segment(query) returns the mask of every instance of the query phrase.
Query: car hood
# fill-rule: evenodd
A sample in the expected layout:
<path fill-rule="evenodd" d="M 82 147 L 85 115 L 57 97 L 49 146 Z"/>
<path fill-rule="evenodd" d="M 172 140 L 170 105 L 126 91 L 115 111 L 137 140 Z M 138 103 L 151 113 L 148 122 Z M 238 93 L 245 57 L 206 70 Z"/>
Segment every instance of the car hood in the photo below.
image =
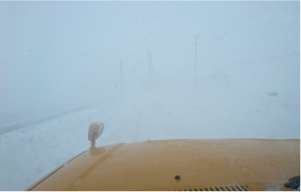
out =
<path fill-rule="evenodd" d="M 283 185 L 290 178 L 299 175 L 300 171 L 300 140 L 248 139 L 215 139 L 181 140 L 160 140 L 140 142 L 127 144 L 123 143 L 96 148 L 88 150 L 78 155 L 52 172 L 30 187 L 26 190 L 82 190 L 112 190 L 116 191 L 125 190 L 219 190 L 225 190 L 229 189 L 244 190 L 264 190 L 269 188 L 287 190 Z"/>

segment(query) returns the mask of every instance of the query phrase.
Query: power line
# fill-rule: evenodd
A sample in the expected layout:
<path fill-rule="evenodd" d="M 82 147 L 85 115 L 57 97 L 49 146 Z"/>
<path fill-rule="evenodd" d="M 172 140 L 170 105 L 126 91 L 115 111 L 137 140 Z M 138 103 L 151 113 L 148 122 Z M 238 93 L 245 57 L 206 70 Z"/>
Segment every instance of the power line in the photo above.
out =
<path fill-rule="evenodd" d="M 292 13 L 294 13 L 298 11 L 298 9 L 291 9 L 290 11 L 282 14 L 277 14 L 279 15 L 274 16 L 263 22 L 262 21 L 254 24 L 252 25 L 254 26 L 250 25 L 248 25 L 252 27 L 243 27 L 229 34 L 225 34 L 221 35 L 222 36 L 218 38 L 221 39 L 221 38 L 230 36 L 234 34 L 240 33 L 246 31 L 260 26 L 264 24 L 269 23 L 276 20 L 277 19 L 283 18 L 288 16 Z M 201 42 L 203 43 L 207 43 L 211 41 L 216 40 L 216 38 L 212 38 L 214 39 L 210 39 L 206 41 Z"/>
<path fill-rule="evenodd" d="M 264 24 L 269 23 L 276 20 L 277 19 L 283 18 L 288 16 L 292 13 L 294 13 L 298 11 L 300 9 L 290 9 L 288 12 L 276 15 L 273 16 L 269 18 L 264 21 L 257 22 L 257 23 L 250 25 L 248 25 L 252 27 L 245 26 L 247 27 L 242 27 L 238 29 L 233 31 L 233 32 L 229 34 L 225 34 L 220 37 L 219 38 L 231 36 L 231 35 L 243 32 L 247 30 L 249 30 L 255 28 Z M 204 44 L 217 39 L 215 38 L 209 38 L 208 40 L 204 41 L 201 42 Z M 228 27 L 217 27 L 219 28 L 226 29 L 230 27 Z M 229 22 L 228 24 L 224 26 L 226 26 L 230 24 Z M 178 52 L 179 50 L 175 51 L 173 52 Z M 208 33 L 208 35 L 211 34 L 213 33 Z M 245 21 L 243 20 L 238 20 L 241 21 Z M 161 54 L 165 54 L 163 53 L 158 53 Z M 220 31 L 219 29 L 218 31 Z M 171 53 L 170 51 L 169 53 Z"/>
<path fill-rule="evenodd" d="M 221 30 L 225 30 L 238 24 L 241 22 L 243 22 L 245 24 L 247 20 L 253 19 L 254 17 L 258 17 L 258 15 L 261 19 L 260 15 L 268 13 L 270 13 L 266 11 L 268 10 L 260 10 L 262 11 L 254 12 L 252 13 L 254 14 L 241 18 L 238 19 L 238 20 L 224 24 L 223 26 L 219 26 L 214 28 L 209 32 L 206 34 L 205 34 L 206 36 L 214 34 L 221 31 Z M 272 6 L 269 11 L 277 10 L 278 8 L 282 8 L 282 6 L 280 5 L 276 6 Z"/>

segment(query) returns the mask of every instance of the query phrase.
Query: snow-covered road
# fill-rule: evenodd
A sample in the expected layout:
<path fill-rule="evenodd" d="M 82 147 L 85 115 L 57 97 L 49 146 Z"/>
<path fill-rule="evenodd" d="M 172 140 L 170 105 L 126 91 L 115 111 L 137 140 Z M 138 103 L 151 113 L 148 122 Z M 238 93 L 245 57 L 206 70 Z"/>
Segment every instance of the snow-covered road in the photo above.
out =
<path fill-rule="evenodd" d="M 24 190 L 36 181 L 77 154 L 89 148 L 90 144 L 87 138 L 88 128 L 91 122 L 102 121 L 105 126 L 104 132 L 96 142 L 96 146 L 100 146 L 125 142 L 133 142 L 149 140 L 174 139 L 226 138 L 242 138 L 299 139 L 300 132 L 299 127 L 299 113 L 298 108 L 294 110 L 294 106 L 287 110 L 282 110 L 285 103 L 281 102 L 281 97 L 272 97 L 264 93 L 263 99 L 256 99 L 256 96 L 238 92 L 220 89 L 205 88 L 196 92 L 192 86 L 174 87 L 167 83 L 159 86 L 155 84 L 125 91 L 117 97 L 101 102 L 96 106 L 35 124 L 0 135 L 0 190 Z"/>

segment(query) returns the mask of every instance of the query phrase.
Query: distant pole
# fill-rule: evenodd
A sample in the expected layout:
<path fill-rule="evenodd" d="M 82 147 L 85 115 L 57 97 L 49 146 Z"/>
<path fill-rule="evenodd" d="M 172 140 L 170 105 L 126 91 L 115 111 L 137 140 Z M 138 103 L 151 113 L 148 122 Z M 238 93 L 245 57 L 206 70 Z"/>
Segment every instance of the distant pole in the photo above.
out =
<path fill-rule="evenodd" d="M 120 61 L 121 73 L 121 87 L 123 93 L 123 85 L 122 72 L 122 60 Z"/>
<path fill-rule="evenodd" d="M 195 46 L 195 63 L 194 78 L 194 87 L 196 87 L 196 72 L 197 58 L 197 43 L 198 45 L 197 40 L 198 36 L 194 36 L 196 37 Z"/>

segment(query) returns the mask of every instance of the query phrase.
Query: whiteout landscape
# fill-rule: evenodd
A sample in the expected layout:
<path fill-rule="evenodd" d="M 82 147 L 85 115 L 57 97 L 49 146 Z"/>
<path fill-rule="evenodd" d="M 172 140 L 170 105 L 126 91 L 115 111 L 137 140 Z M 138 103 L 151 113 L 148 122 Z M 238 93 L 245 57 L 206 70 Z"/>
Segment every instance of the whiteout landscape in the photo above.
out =
<path fill-rule="evenodd" d="M 177 139 L 244 138 L 273 139 L 300 139 L 300 2 L 209 2 L 198 2 L 0 2 L 0 156 L 0 190 L 23 190 L 57 167 L 91 146 L 87 138 L 89 125 L 96 121 L 102 121 L 105 127 L 103 133 L 96 142 L 96 146 L 152 140 Z"/>

